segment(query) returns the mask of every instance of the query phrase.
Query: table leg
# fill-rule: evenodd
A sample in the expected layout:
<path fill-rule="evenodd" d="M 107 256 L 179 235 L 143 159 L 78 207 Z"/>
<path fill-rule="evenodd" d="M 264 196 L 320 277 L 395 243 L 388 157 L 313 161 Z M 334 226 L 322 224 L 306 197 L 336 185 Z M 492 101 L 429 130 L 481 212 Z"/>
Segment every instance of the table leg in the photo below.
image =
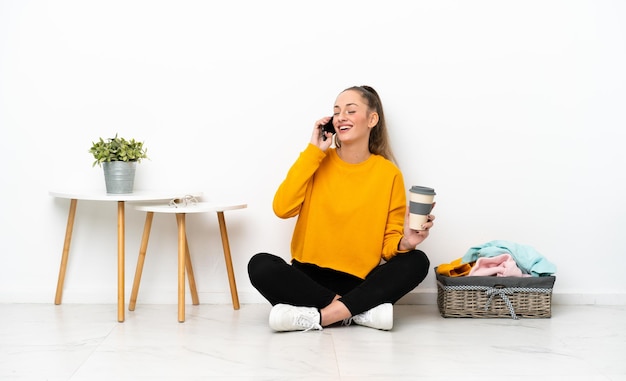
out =
<path fill-rule="evenodd" d="M 133 285 L 131 294 L 129 302 L 129 310 L 134 311 L 135 309 L 137 297 L 146 254 L 154 213 L 155 212 L 147 212 L 144 227 L 137 264 Z"/>
<path fill-rule="evenodd" d="M 124 282 L 125 266 L 125 201 L 118 201 L 118 274 L 118 321 L 122 323 L 125 319 L 125 286 Z"/>
<path fill-rule="evenodd" d="M 76 209 L 77 203 L 77 199 L 71 199 L 65 236 L 61 262 L 55 298 L 55 304 L 57 305 L 61 304 L 64 281 L 68 260 L 71 240 Z"/>
<path fill-rule="evenodd" d="M 234 310 L 238 310 L 240 307 L 234 272 L 232 263 L 232 259 L 230 249 L 224 215 L 222 211 L 217 212 L 219 224 L 223 248 L 224 252 L 224 256 L 230 285 L 231 295 Z"/>
<path fill-rule="evenodd" d="M 186 240 L 185 215 L 184 213 L 178 213 L 176 214 L 178 229 L 178 322 L 185 322 L 185 275 L 186 253 L 186 249 L 187 245 Z"/>
<path fill-rule="evenodd" d="M 192 305 L 199 305 L 199 300 L 192 264 L 189 250 L 188 241 L 187 237 L 185 237 L 186 249 L 186 268 L 188 279 L 189 286 L 192 299 Z"/>

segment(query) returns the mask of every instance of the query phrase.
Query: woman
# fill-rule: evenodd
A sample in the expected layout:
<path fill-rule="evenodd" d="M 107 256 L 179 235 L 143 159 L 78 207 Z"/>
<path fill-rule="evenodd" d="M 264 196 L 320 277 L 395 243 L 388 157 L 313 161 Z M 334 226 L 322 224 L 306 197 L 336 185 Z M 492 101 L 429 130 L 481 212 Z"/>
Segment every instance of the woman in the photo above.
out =
<path fill-rule="evenodd" d="M 427 274 L 430 264 L 426 255 L 415 247 L 428 237 L 435 216 L 430 215 L 422 230 L 410 230 L 404 181 L 390 149 L 382 105 L 377 92 L 369 86 L 355 86 L 342 91 L 336 99 L 332 121 L 335 131 L 335 148 L 331 147 L 333 134 L 321 129 L 332 117 L 324 117 L 316 122 L 310 142 L 293 165 L 274 196 L 273 209 L 279 218 L 298 217 L 291 243 L 291 265 L 278 256 L 266 253 L 255 254 L 247 266 L 252 285 L 273 305 L 269 319 L 270 327 L 277 331 L 288 331 L 318 329 L 339 322 L 357 324 L 384 330 L 392 329 L 393 322 L 393 304 L 423 281 Z"/>

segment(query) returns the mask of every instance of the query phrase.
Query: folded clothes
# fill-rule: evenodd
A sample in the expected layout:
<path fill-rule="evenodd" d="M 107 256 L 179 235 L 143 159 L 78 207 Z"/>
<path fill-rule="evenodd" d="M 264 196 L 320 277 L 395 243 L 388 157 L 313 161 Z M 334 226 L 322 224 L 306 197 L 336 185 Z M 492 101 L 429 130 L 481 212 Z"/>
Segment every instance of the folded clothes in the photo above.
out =
<path fill-rule="evenodd" d="M 524 276 L 529 277 L 530 275 L 521 273 L 522 272 L 510 254 L 503 254 L 492 257 L 482 257 L 477 259 L 468 276 L 488 276 L 511 277 L 520 277 Z"/>
<path fill-rule="evenodd" d="M 503 240 L 494 240 L 481 245 L 470 248 L 462 258 L 462 263 L 471 263 L 475 262 L 481 257 L 491 257 L 503 254 L 510 254 L 523 273 L 534 276 L 553 275 L 556 271 L 556 266 L 545 258 L 545 257 L 533 248 L 529 246 Z"/>
<path fill-rule="evenodd" d="M 469 274 L 472 268 L 473 263 L 461 263 L 462 259 L 463 258 L 459 258 L 447 264 L 440 264 L 437 268 L 437 273 L 445 276 L 454 277 L 465 276 Z"/>

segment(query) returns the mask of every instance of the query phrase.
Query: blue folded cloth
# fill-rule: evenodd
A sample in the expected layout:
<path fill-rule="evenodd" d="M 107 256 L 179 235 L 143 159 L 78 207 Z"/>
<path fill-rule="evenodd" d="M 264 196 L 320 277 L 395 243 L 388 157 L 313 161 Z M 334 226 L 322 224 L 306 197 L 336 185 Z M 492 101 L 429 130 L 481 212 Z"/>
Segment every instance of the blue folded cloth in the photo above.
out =
<path fill-rule="evenodd" d="M 533 248 L 529 246 L 503 240 L 494 240 L 481 245 L 470 248 L 462 258 L 461 263 L 469 263 L 474 262 L 480 257 L 492 257 L 503 254 L 510 254 L 513 258 L 520 269 L 525 273 L 534 276 L 541 276 L 552 275 L 556 273 L 556 266 L 550 262 L 541 254 Z"/>

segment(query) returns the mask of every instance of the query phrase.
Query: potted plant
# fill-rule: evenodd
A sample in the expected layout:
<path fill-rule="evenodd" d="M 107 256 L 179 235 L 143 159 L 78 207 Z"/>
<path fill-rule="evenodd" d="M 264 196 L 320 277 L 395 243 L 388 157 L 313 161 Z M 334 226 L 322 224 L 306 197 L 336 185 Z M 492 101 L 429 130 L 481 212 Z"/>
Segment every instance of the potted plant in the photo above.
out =
<path fill-rule="evenodd" d="M 140 142 L 133 139 L 127 140 L 121 137 L 116 134 L 114 138 L 109 138 L 105 140 L 101 138 L 96 142 L 92 142 L 92 146 L 89 151 L 95 159 L 92 166 L 99 165 L 103 168 L 107 193 L 112 194 L 121 194 L 132 193 L 133 189 L 136 166 L 143 159 L 147 159 L 147 150 L 144 146 L 144 142 Z"/>

